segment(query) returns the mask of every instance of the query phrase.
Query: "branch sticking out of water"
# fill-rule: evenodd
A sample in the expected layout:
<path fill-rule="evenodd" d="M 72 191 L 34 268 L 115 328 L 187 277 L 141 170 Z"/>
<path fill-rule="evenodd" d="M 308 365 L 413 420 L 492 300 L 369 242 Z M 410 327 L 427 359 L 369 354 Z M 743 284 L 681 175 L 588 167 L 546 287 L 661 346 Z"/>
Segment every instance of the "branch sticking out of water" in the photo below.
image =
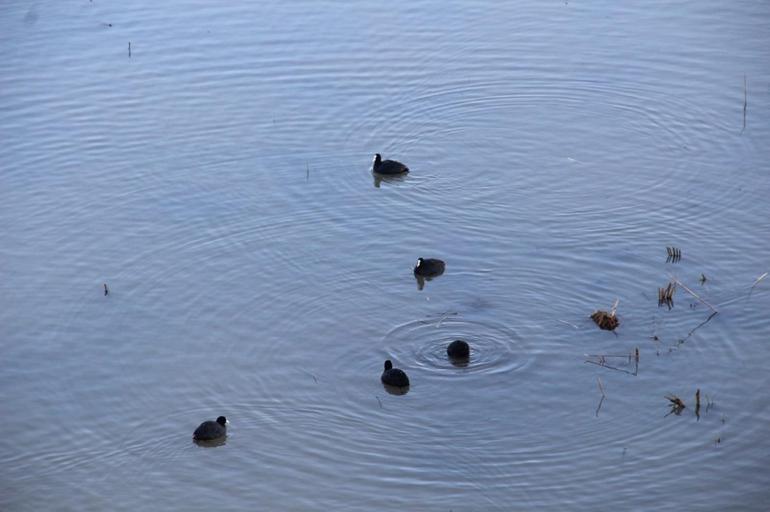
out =
<path fill-rule="evenodd" d="M 676 290 L 676 284 L 674 281 L 670 281 L 666 287 L 662 288 L 658 288 L 658 306 L 666 305 L 670 311 L 673 306 L 673 297 Z"/>
<path fill-rule="evenodd" d="M 700 405 L 701 407 L 700 398 L 700 390 L 699 387 L 696 391 L 695 397 L 696 401 L 695 410 L 695 414 L 698 420 L 699 420 L 700 416 Z"/>
<path fill-rule="evenodd" d="M 131 43 L 129 40 L 128 45 L 128 55 L 130 59 L 132 55 L 131 50 Z"/>
<path fill-rule="evenodd" d="M 681 260 L 681 251 L 679 248 L 673 247 L 666 247 L 667 253 L 667 258 L 666 263 L 676 263 Z"/>

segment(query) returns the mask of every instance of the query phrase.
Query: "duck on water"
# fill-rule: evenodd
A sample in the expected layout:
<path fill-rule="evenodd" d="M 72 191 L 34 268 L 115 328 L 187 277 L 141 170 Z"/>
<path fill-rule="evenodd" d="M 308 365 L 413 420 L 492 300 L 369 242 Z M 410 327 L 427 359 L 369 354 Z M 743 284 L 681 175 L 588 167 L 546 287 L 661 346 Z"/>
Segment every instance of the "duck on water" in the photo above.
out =
<path fill-rule="evenodd" d="M 377 153 L 375 155 L 372 167 L 372 172 L 383 175 L 394 175 L 409 173 L 409 168 L 402 163 L 394 160 L 382 160 L 381 154 Z"/>
<path fill-rule="evenodd" d="M 219 416 L 216 421 L 205 421 L 197 427 L 193 434 L 193 440 L 198 441 L 213 441 L 222 438 L 226 435 L 228 422 L 225 416 Z"/>
<path fill-rule="evenodd" d="M 381 378 L 382 383 L 388 386 L 399 388 L 405 388 L 409 387 L 409 378 L 403 370 L 393 367 L 391 360 L 386 360 L 384 364 L 384 369 Z"/>
<path fill-rule="evenodd" d="M 427 258 L 418 258 L 417 262 L 414 268 L 414 275 L 429 278 L 440 276 L 444 273 L 445 267 L 445 262 L 439 259 Z"/>

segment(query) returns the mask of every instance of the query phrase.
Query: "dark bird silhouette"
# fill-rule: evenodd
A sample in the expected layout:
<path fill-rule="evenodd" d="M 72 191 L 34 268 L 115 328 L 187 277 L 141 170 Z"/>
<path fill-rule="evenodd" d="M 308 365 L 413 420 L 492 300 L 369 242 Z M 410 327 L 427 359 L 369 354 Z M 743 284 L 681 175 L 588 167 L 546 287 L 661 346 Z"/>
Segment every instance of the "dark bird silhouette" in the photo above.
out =
<path fill-rule="evenodd" d="M 200 424 L 193 433 L 193 439 L 197 441 L 211 441 L 225 436 L 227 431 L 227 424 L 229 423 L 224 416 L 219 416 L 216 421 L 206 421 Z"/>
<path fill-rule="evenodd" d="M 384 370 L 381 376 L 381 380 L 383 384 L 401 388 L 408 387 L 410 383 L 408 377 L 405 372 L 397 368 L 393 368 L 392 362 L 390 360 L 386 360 L 384 364 Z"/>
<path fill-rule="evenodd" d="M 386 175 L 392 175 L 408 173 L 409 169 L 407 166 L 400 162 L 393 160 L 382 160 L 381 155 L 377 153 L 374 158 L 372 169 L 374 173 Z"/>

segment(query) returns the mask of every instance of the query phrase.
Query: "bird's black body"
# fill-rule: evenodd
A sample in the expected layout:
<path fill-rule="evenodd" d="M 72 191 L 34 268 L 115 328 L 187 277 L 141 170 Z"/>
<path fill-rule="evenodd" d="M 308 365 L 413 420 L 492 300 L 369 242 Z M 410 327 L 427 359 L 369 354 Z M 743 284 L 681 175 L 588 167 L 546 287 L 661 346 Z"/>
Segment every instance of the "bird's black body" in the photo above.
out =
<path fill-rule="evenodd" d="M 450 359 L 468 359 L 470 355 L 470 348 L 467 342 L 458 339 L 450 343 L 447 348 L 447 353 Z"/>
<path fill-rule="evenodd" d="M 391 360 L 385 360 L 384 369 L 381 378 L 382 383 L 389 386 L 404 388 L 409 386 L 409 379 L 405 372 L 397 368 L 393 368 Z"/>
<path fill-rule="evenodd" d="M 416 266 L 414 268 L 414 275 L 422 277 L 437 277 L 444 273 L 445 268 L 445 264 L 442 260 L 429 258 L 428 259 L 418 258 Z"/>
<path fill-rule="evenodd" d="M 216 421 L 206 421 L 200 424 L 193 433 L 193 439 L 197 441 L 208 441 L 217 439 L 226 436 L 227 427 L 226 429 L 227 421 L 224 416 L 219 416 Z"/>
<path fill-rule="evenodd" d="M 381 156 L 378 152 L 375 156 L 372 167 L 372 171 L 375 173 L 385 175 L 394 175 L 409 173 L 409 168 L 402 163 L 394 160 L 382 160 Z"/>

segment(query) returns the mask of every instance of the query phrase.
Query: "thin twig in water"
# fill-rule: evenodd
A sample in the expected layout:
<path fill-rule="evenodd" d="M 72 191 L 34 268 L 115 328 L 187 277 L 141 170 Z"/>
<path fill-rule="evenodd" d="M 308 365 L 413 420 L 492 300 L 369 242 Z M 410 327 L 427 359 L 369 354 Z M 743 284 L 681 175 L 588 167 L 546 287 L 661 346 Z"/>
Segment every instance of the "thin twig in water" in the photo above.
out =
<path fill-rule="evenodd" d="M 715 307 L 711 305 L 690 289 L 679 280 L 676 278 L 671 279 L 684 289 L 694 297 L 700 302 L 710 308 L 714 313 L 718 312 Z"/>
<path fill-rule="evenodd" d="M 638 347 L 635 347 L 635 365 L 634 376 L 638 376 L 639 362 L 640 358 L 639 349 Z"/>
<path fill-rule="evenodd" d="M 695 398 L 696 399 L 695 414 L 698 421 L 700 417 L 700 405 L 701 407 L 700 398 L 700 391 L 699 387 L 696 391 Z"/>
<path fill-rule="evenodd" d="M 717 311 L 714 311 L 703 321 L 691 330 L 685 337 L 678 340 L 676 344 L 680 345 L 686 342 L 693 335 L 695 331 L 709 322 L 717 313 Z"/>
<path fill-rule="evenodd" d="M 619 300 L 617 297 L 611 309 L 610 316 L 614 316 L 616 315 L 616 311 L 619 304 Z"/>
<path fill-rule="evenodd" d="M 758 278 L 755 281 L 752 285 L 751 288 L 753 291 L 753 288 L 768 276 L 768 272 L 766 272 L 763 274 Z"/>
<path fill-rule="evenodd" d="M 580 328 L 576 325 L 566 321 L 557 319 L 557 321 L 568 325 L 574 328 L 574 329 L 578 329 Z"/>
<path fill-rule="evenodd" d="M 635 375 L 635 373 L 630 371 L 613 366 L 606 364 L 604 357 L 599 357 L 599 361 L 587 360 L 583 361 L 586 363 L 592 364 L 616 371 L 622 372 L 631 375 Z M 629 356 L 622 356 L 627 358 Z"/>
<path fill-rule="evenodd" d="M 444 313 L 443 313 L 436 326 L 436 328 L 439 328 L 445 319 L 450 316 L 454 316 L 458 315 L 458 312 L 453 312 L 449 311 Z"/>
<path fill-rule="evenodd" d="M 128 45 L 128 55 L 130 59 L 131 57 L 131 43 L 129 40 Z"/>
<path fill-rule="evenodd" d="M 603 402 L 606 397 L 604 389 L 601 381 L 599 377 L 597 377 L 597 379 L 598 387 L 602 395 L 598 405 L 595 413 L 596 417 L 598 417 L 600 409 L 601 409 Z"/>
<path fill-rule="evenodd" d="M 745 74 L 744 75 L 744 94 L 743 117 L 743 124 L 742 129 L 740 133 L 742 134 L 745 130 L 746 128 L 747 106 L 747 78 Z"/>
<path fill-rule="evenodd" d="M 306 161 L 306 181 L 309 181 L 310 170 L 309 167 L 309 162 Z"/>
<path fill-rule="evenodd" d="M 384 409 L 383 405 L 379 397 L 375 395 L 375 397 L 377 400 L 381 409 Z"/>
<path fill-rule="evenodd" d="M 767 277 L 768 273 L 769 272 L 765 272 L 765 273 L 755 280 L 751 287 L 747 298 L 751 298 L 754 289 L 757 284 L 758 284 Z"/>

